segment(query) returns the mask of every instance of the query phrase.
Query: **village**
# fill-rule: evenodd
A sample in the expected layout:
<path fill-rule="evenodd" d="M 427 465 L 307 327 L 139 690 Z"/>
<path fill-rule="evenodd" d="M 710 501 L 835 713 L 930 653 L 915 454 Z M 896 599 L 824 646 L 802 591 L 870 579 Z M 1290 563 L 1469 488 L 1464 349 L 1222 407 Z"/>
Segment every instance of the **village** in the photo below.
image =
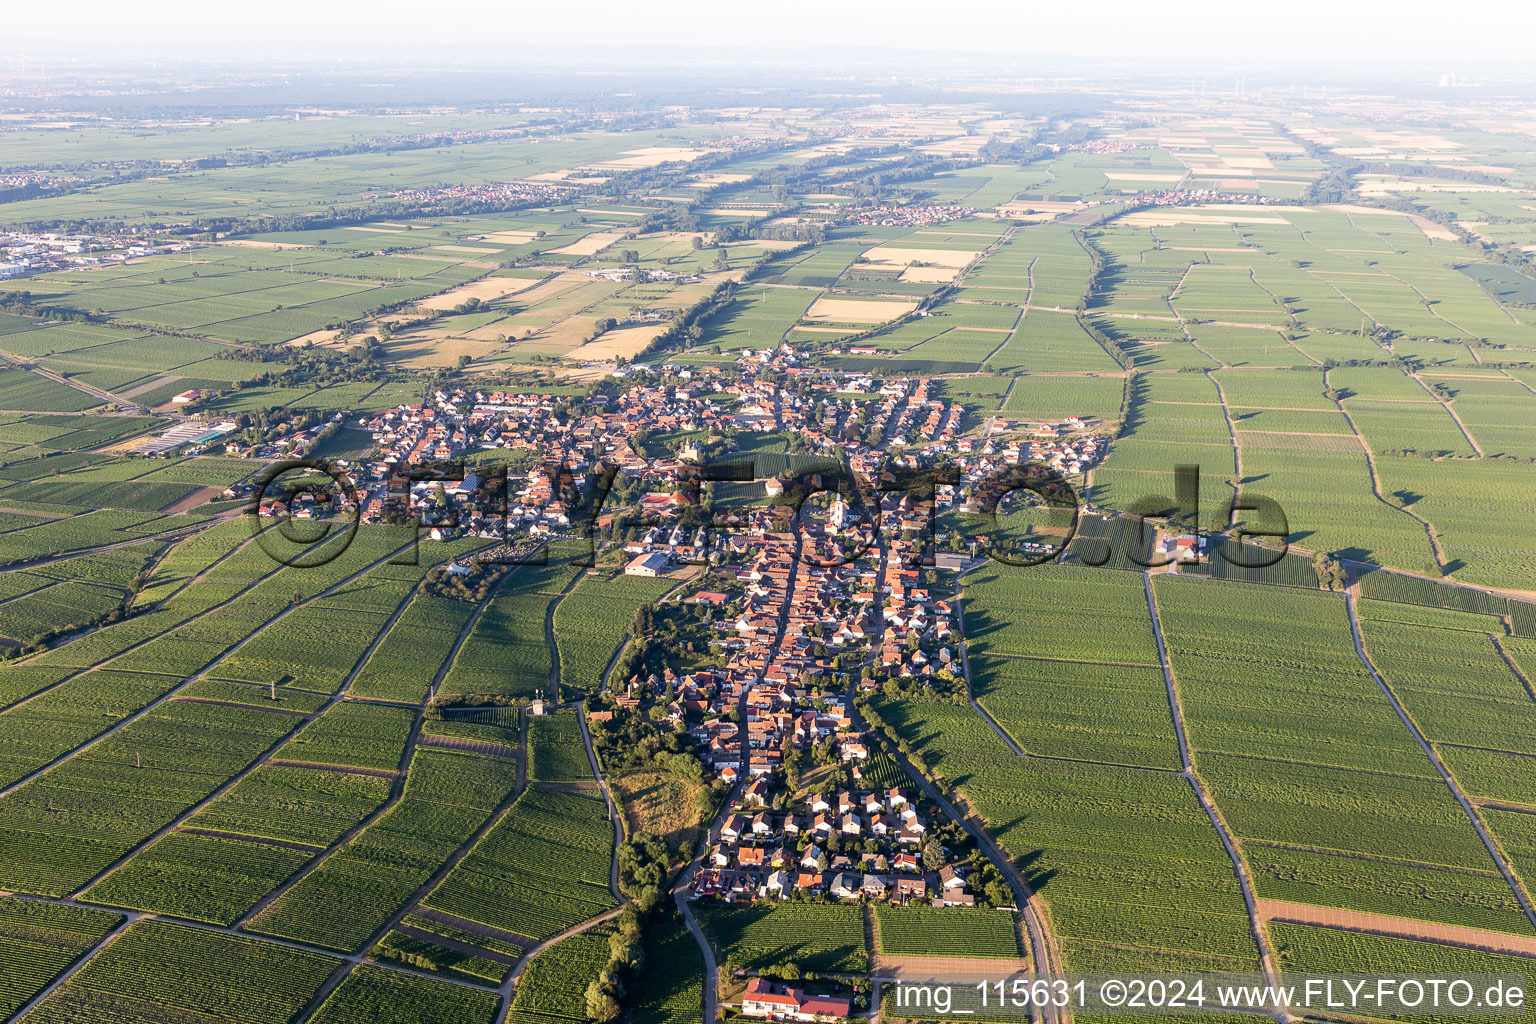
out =
<path fill-rule="evenodd" d="M 979 507 L 1000 470 L 1076 474 L 1102 460 L 1108 444 L 1091 419 L 1075 416 L 1051 423 L 968 422 L 965 407 L 945 399 L 938 378 L 883 378 L 797 367 L 780 350 L 764 361 L 748 354 L 739 373 L 635 365 L 584 397 L 443 387 L 423 401 L 351 419 L 377 443 L 377 457 L 346 468 L 356 482 L 337 505 L 301 504 L 304 515 L 357 514 L 363 522 L 417 521 L 436 539 L 468 535 L 532 541 L 592 536 L 609 572 L 680 580 L 675 607 L 689 609 L 686 632 L 652 630 L 586 708 L 594 732 L 617 735 L 628 717 L 684 738 L 705 780 L 731 796 L 708 828 L 684 890 L 691 901 L 872 903 L 984 913 L 1013 907 L 1013 893 L 968 835 L 897 766 L 886 737 L 862 721 L 860 695 L 926 692 L 963 701 L 967 686 L 954 580 L 977 558 L 973 545 L 946 543 L 935 516 Z M 743 1015 L 802 1020 L 848 1015 L 847 1000 L 755 976 L 742 996 Z M 900 471 L 943 470 L 930 496 L 873 486 Z M 736 456 L 748 439 L 774 434 L 794 438 L 788 453 Z M 486 452 L 499 453 L 502 468 L 525 456 L 524 471 L 496 478 Z M 261 505 L 266 515 L 299 514 L 275 498 Z M 595 499 L 590 482 L 607 469 L 606 489 Z"/>
<path fill-rule="evenodd" d="M 1010 467 L 1025 466 L 1065 476 L 1080 474 L 1106 457 L 1108 444 L 1091 419 L 1073 415 L 1057 423 L 1012 423 L 993 417 L 988 431 L 968 431 L 965 409 L 940 397 L 941 381 L 925 378 L 884 379 L 776 364 L 772 378 L 749 357 L 739 378 L 675 367 L 630 367 L 606 389 L 581 397 L 441 387 L 425 401 L 354 418 L 378 446 L 375 458 L 336 464 L 350 486 L 303 503 L 303 516 L 354 515 L 364 524 L 412 520 L 434 530 L 433 537 L 522 535 L 547 539 L 579 528 L 621 542 L 632 557 L 663 553 L 670 564 L 706 563 L 729 555 L 722 531 L 701 539 L 700 526 L 740 525 L 740 500 L 763 505 L 798 503 L 808 488 L 838 492 L 825 511 L 836 542 L 859 533 L 848 495 L 833 484 L 850 474 L 866 497 L 882 472 L 942 470 L 930 515 L 951 508 L 974 512 L 977 484 Z M 230 453 L 261 458 L 306 456 L 324 428 L 278 428 L 273 437 Z M 790 455 L 753 456 L 743 478 L 742 459 L 732 454 L 736 437 L 765 434 L 793 438 Z M 583 482 L 608 467 L 616 474 L 596 497 Z M 694 510 L 714 491 L 714 522 L 700 523 Z M 275 496 L 260 503 L 263 515 L 289 515 L 286 503 Z M 890 526 L 923 529 L 922 517 L 911 514 Z M 735 504 L 721 505 L 720 491 L 731 491 Z"/>

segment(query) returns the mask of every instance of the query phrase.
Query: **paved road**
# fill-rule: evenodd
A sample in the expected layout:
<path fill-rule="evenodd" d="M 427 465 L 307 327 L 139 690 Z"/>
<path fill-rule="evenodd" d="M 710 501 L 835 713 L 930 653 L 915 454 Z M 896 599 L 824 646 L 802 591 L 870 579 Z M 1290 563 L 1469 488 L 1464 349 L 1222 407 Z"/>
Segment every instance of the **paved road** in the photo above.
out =
<path fill-rule="evenodd" d="M 700 869 L 707 851 L 708 833 L 713 831 L 732 813 L 732 806 L 745 786 L 749 771 L 750 749 L 747 732 L 747 696 L 748 690 L 744 689 L 737 706 L 741 753 L 736 784 L 706 834 L 699 853 L 679 877 L 673 888 L 674 902 L 686 926 L 699 946 L 705 963 L 703 1024 L 714 1024 L 717 1018 L 718 965 L 712 947 L 693 914 L 689 901 L 689 885 Z M 792 571 L 781 602 L 777 634 L 770 653 L 769 662 L 777 655 L 783 643 L 795 582 L 795 575 Z M 791 565 L 798 565 L 800 554 L 800 535 L 797 531 Z"/>

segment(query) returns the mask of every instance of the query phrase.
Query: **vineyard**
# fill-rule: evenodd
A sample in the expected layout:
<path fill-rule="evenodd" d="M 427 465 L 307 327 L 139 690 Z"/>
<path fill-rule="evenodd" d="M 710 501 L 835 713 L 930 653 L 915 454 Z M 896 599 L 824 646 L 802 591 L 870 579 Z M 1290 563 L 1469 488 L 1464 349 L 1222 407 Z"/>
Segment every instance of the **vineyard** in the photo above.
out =
<path fill-rule="evenodd" d="M 508 1019 L 525 1024 L 587 1020 L 585 993 L 588 986 L 608 964 L 610 928 L 596 927 L 563 940 L 540 953 L 531 960 L 520 978 Z"/>
<path fill-rule="evenodd" d="M 358 964 L 310 1019 L 317 1024 L 489 1024 L 494 1019 L 500 999 L 494 994 L 366 964 Z"/>
<path fill-rule="evenodd" d="M 370 956 L 380 960 L 402 963 L 414 968 L 485 985 L 498 985 L 504 980 L 509 969 L 506 964 L 449 948 L 414 934 L 392 930 L 368 952 Z"/>
<path fill-rule="evenodd" d="M 60 895 L 72 891 L 209 795 L 224 780 L 236 774 L 294 728 L 297 718 L 212 704 L 168 701 L 82 754 L 20 786 L 0 803 L 0 884 L 15 890 Z M 56 809 L 68 809 L 62 822 Z"/>
<path fill-rule="evenodd" d="M 329 956 L 250 939 L 149 920 L 136 921 L 26 1016 L 27 1024 L 80 1024 L 91 1021 L 118 1024 L 205 1024 L 209 1006 L 239 1008 L 239 1020 L 253 1024 L 288 1024 L 342 961 Z"/>
<path fill-rule="evenodd" d="M 1021 954 L 1012 916 L 1002 911 L 953 908 L 900 907 L 878 904 L 874 907 L 878 951 L 883 954 L 909 956 L 1018 958 Z"/>
<path fill-rule="evenodd" d="M 254 903 L 313 857 L 315 851 L 292 849 L 262 842 L 173 831 L 134 854 L 128 862 L 91 887 L 86 894 L 91 901 L 117 907 L 161 913 L 223 925 L 232 924 Z"/>
<path fill-rule="evenodd" d="M 1469 51 L 1420 67 L 1414 89 L 1367 67 L 1194 86 L 1147 46 L 1154 12 L 1114 26 L 1151 71 L 1020 82 L 969 65 L 734 68 L 729 89 L 699 90 L 659 73 L 615 79 L 605 53 L 572 60 L 560 90 L 532 75 L 492 108 L 429 67 L 225 64 L 170 48 L 154 66 L 32 56 L 37 21 L 72 55 L 112 20 L 32 4 L 3 22 L 24 44 L 0 76 L 0 863 L 0 1019 L 32 1024 L 696 1024 L 706 1004 L 736 1022 L 749 975 L 864 996 L 871 978 L 964 959 L 1011 979 L 1029 961 L 1022 930 L 1041 928 L 1053 970 L 1123 977 L 1268 969 L 1324 975 L 1514 973 L 1536 984 L 1536 959 L 1481 952 L 1536 943 L 1536 86 L 1484 42 L 1520 49 L 1514 17 L 1267 19 L 1333 50 L 1382 26 Z M 834 464 L 881 493 L 873 525 L 833 515 Z M 983 511 L 1010 474 L 1073 491 L 1072 516 L 1017 491 L 993 516 Z M 911 896 L 916 872 L 934 892 L 948 864 L 986 910 Z M 960 29 L 998 41 L 1029 37 L 1029 13 L 1010 10 Z M 925 1015 L 890 1002 L 885 1018 L 997 1021 L 972 1003 Z M 1160 564 L 1187 533 L 1206 540 L 1205 558 Z M 494 18 L 458 19 L 479 45 L 494 45 Z M 908 906 L 849 897 L 850 876 Z M 1080 39 L 1110 66 L 1115 32 Z M 1014 887 L 1032 890 L 1031 908 L 994 910 Z M 814 472 L 814 516 L 791 516 Z"/>
<path fill-rule="evenodd" d="M 423 722 L 423 735 L 461 738 L 516 749 L 521 744 L 521 708 L 489 707 L 453 710 L 439 720 L 429 719 Z"/>
<path fill-rule="evenodd" d="M 500 593 L 491 599 L 458 652 L 442 683 L 442 693 L 482 693 L 509 696 L 532 696 L 536 690 L 549 688 L 552 656 L 545 635 L 546 616 L 557 597 L 525 590 L 522 569 L 511 576 Z"/>
<path fill-rule="evenodd" d="M 560 657 L 560 685 L 569 694 L 589 693 L 599 688 L 604 674 L 638 608 L 652 603 L 675 585 L 672 581 L 622 575 L 609 579 L 584 578 L 556 607 L 553 624 Z"/>
<path fill-rule="evenodd" d="M 704 962 L 698 946 L 690 933 L 678 922 L 656 923 L 651 924 L 645 938 L 645 969 L 639 982 L 639 989 L 631 1015 L 634 1024 L 692 1024 L 698 1016 L 703 994 Z"/>
<path fill-rule="evenodd" d="M 1167 965 L 1193 953 L 1244 971 L 1257 960 L 1240 891 L 1225 850 L 1186 782 L 1171 773 L 1014 756 L 971 708 L 950 704 L 910 699 L 896 702 L 877 700 L 871 709 L 911 744 L 916 760 L 929 766 L 963 794 L 1009 855 L 1027 864 L 1026 879 L 1047 880 L 1041 891 L 1057 933 L 1086 954 L 1096 949 L 1144 950 Z"/>
<path fill-rule="evenodd" d="M 382 924 L 462 846 L 514 789 L 516 772 L 514 762 L 456 751 L 418 748 L 410 767 L 403 798 L 251 920 L 251 930 L 347 951 L 359 949 Z"/>
<path fill-rule="evenodd" d="M 614 837 L 603 799 L 596 794 L 554 791 L 531 785 L 471 852 L 423 902 L 429 907 L 535 939 L 547 938 L 614 905 L 608 887 Z"/>
<path fill-rule="evenodd" d="M 527 726 L 530 755 L 530 779 L 543 782 L 557 782 L 591 780 L 592 774 L 591 764 L 586 753 L 577 716 L 583 712 L 578 708 L 574 710 L 563 709 L 541 716 L 529 717 Z"/>
<path fill-rule="evenodd" d="M 347 830 L 378 808 L 389 796 L 392 781 L 377 776 L 321 771 L 264 763 L 187 820 L 186 826 L 320 847 L 324 847 L 340 838 Z"/>
<path fill-rule="evenodd" d="M 9 1017 L 122 921 L 121 916 L 109 912 L 8 898 L 0 900 L 0 1016 Z"/>
<path fill-rule="evenodd" d="M 1387 976 L 1464 977 L 1482 973 L 1524 978 L 1525 987 L 1536 983 L 1536 970 L 1530 959 L 1429 942 L 1276 922 L 1268 925 L 1284 972 L 1327 974 L 1352 973 Z M 1527 1006 L 1518 1014 L 1507 1019 L 1525 1021 L 1536 1019 L 1536 1011 Z"/>
<path fill-rule="evenodd" d="M 436 670 L 447 657 L 457 636 L 474 611 L 473 604 L 419 591 L 386 634 L 353 680 L 349 692 L 358 697 L 413 702 L 423 701 Z"/>
<path fill-rule="evenodd" d="M 353 701 L 345 701 L 334 706 L 316 719 L 284 745 L 277 756 L 283 759 L 353 767 L 392 770 L 398 768 L 415 716 L 412 709 Z"/>
<path fill-rule="evenodd" d="M 869 951 L 866 947 L 862 908 L 857 906 L 812 904 L 738 905 L 703 900 L 695 905 L 695 913 L 708 935 L 727 953 L 727 964 L 731 969 L 754 970 L 789 962 L 814 971 L 864 972 L 869 968 Z"/>

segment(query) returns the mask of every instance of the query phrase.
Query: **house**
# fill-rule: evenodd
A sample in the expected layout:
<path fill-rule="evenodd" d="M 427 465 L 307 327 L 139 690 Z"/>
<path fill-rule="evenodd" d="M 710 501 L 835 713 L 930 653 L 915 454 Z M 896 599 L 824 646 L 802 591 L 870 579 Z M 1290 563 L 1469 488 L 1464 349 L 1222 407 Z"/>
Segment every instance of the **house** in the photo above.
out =
<path fill-rule="evenodd" d="M 816 844 L 812 843 L 806 849 L 800 861 L 800 866 L 810 868 L 815 868 L 819 859 L 822 855 L 823 851 Z"/>
<path fill-rule="evenodd" d="M 962 892 L 967 889 L 966 879 L 958 873 L 953 865 L 945 865 L 939 872 L 940 885 L 942 890 Z"/>
<path fill-rule="evenodd" d="M 849 871 L 844 871 L 833 874 L 828 890 L 833 895 L 842 899 L 858 898 L 862 890 L 862 881 L 861 876 Z"/>
<path fill-rule="evenodd" d="M 765 886 L 768 892 L 784 896 L 791 890 L 791 884 L 788 876 L 783 870 L 775 870 L 769 876 Z"/>
<path fill-rule="evenodd" d="M 767 979 L 754 977 L 748 984 L 743 997 L 742 1013 L 749 1016 L 766 1017 L 787 1016 L 798 1012 L 801 1004 L 801 997 L 797 989 L 786 987 L 782 990 Z"/>
<path fill-rule="evenodd" d="M 1205 552 L 1206 546 L 1205 538 L 1192 535 L 1183 535 L 1172 538 L 1166 542 L 1164 548 L 1164 553 L 1171 555 L 1173 560 L 1182 563 L 1200 561 Z"/>
<path fill-rule="evenodd" d="M 744 803 L 750 806 L 765 807 L 771 796 L 771 786 L 766 778 L 758 778 L 746 787 L 742 799 Z"/>
<path fill-rule="evenodd" d="M 895 879 L 895 896 L 900 899 L 927 898 L 927 887 L 925 879 L 919 875 L 912 876 L 900 876 Z"/>
<path fill-rule="evenodd" d="M 847 1018 L 851 1012 L 851 1000 L 847 998 L 808 995 L 803 990 L 789 986 L 780 986 L 764 978 L 753 978 L 749 983 L 743 997 L 742 1014 L 748 1016 L 806 1021 L 813 1021 L 824 1018 Z"/>
<path fill-rule="evenodd" d="M 748 826 L 747 818 L 738 814 L 733 814 L 723 823 L 720 829 L 720 840 L 727 842 L 736 842 Z"/>
<path fill-rule="evenodd" d="M 861 879 L 860 890 L 866 895 L 882 899 L 887 895 L 888 887 L 883 877 L 877 874 L 864 873 Z"/>

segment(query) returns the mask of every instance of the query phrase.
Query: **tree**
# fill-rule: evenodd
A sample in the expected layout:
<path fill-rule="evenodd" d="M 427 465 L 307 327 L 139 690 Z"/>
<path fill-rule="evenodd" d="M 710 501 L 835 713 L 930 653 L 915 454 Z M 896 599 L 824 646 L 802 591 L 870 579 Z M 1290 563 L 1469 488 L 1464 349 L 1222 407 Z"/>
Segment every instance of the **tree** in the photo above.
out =
<path fill-rule="evenodd" d="M 1318 552 L 1313 559 L 1313 565 L 1319 580 L 1319 585 L 1321 589 L 1332 591 L 1340 591 L 1344 588 L 1347 575 L 1338 559 L 1325 552 Z"/>
<path fill-rule="evenodd" d="M 922 858 L 925 869 L 929 871 L 939 871 L 944 865 L 945 861 L 942 847 L 936 838 L 930 838 L 923 849 Z"/>
<path fill-rule="evenodd" d="M 615 994 L 607 989 L 597 978 L 588 985 L 585 996 L 586 1010 L 589 1020 L 604 1022 L 616 1019 L 620 1011 L 620 1005 Z"/>
<path fill-rule="evenodd" d="M 654 886 L 660 886 L 665 878 L 669 856 L 665 842 L 658 836 L 644 832 L 638 832 L 618 847 L 618 857 L 620 884 L 623 891 L 632 892 Z"/>
<path fill-rule="evenodd" d="M 1008 885 L 1001 881 L 992 881 L 987 884 L 984 891 L 986 899 L 995 907 L 1008 906 L 1014 903 L 1012 891 Z"/>

